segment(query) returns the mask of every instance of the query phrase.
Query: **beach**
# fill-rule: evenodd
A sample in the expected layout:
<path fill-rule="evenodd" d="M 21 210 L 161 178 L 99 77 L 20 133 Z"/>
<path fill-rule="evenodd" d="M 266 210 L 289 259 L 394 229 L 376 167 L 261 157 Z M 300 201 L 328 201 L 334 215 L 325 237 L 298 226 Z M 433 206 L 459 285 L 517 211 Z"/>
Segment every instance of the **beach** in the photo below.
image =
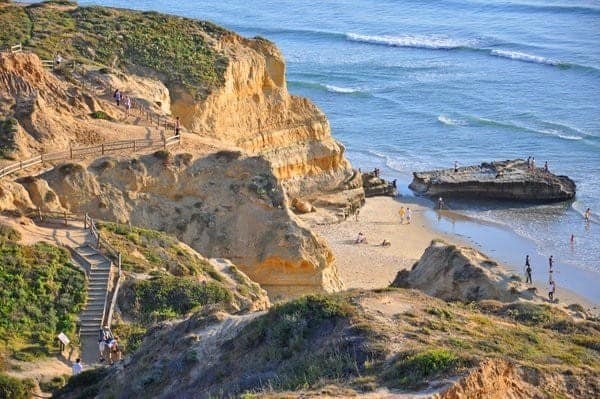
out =
<path fill-rule="evenodd" d="M 366 204 L 361 209 L 358 221 L 351 217 L 346 221 L 335 224 L 315 224 L 312 229 L 327 240 L 334 253 L 339 272 L 346 289 L 358 288 L 369 289 L 386 287 L 392 282 L 399 270 L 408 269 L 419 259 L 432 240 L 441 239 L 450 244 L 471 246 L 481 250 L 480 246 L 466 237 L 447 233 L 436 229 L 430 215 L 435 212 L 428 206 L 414 202 L 414 198 L 375 197 L 366 199 Z M 557 289 L 559 302 L 563 304 L 578 303 L 596 312 L 597 305 L 594 301 L 577 294 L 559 285 Z M 412 222 L 401 224 L 398 212 L 401 206 L 410 207 L 412 211 Z M 546 296 L 546 285 L 534 276 L 534 284 L 542 296 Z M 360 231 L 367 237 L 367 244 L 354 244 Z M 520 275 L 524 274 L 511 265 L 502 265 Z M 390 247 L 380 246 L 384 238 L 392 243 Z M 487 255 L 497 260 L 493 253 Z"/>

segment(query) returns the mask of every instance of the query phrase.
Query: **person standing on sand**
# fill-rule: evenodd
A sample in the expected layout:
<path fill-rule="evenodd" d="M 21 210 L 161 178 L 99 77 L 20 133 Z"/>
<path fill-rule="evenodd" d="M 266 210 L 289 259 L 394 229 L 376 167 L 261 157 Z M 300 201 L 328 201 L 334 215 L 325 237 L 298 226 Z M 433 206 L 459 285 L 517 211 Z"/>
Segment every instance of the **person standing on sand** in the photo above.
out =
<path fill-rule="evenodd" d="M 410 208 L 408 206 L 406 209 L 406 214 L 407 224 L 411 224 L 412 214 L 412 212 Z"/>
<path fill-rule="evenodd" d="M 526 255 L 525 265 L 526 267 L 526 283 L 528 283 L 532 284 L 532 268 L 531 268 L 529 255 Z"/>
<path fill-rule="evenodd" d="M 360 208 L 357 207 L 355 211 L 354 217 L 355 215 L 355 221 L 358 222 L 359 220 Z"/>
<path fill-rule="evenodd" d="M 80 374 L 83 370 L 83 367 L 81 363 L 81 359 L 79 358 L 77 358 L 75 363 L 72 366 L 72 370 L 73 376 Z"/>
<path fill-rule="evenodd" d="M 554 302 L 554 298 L 556 289 L 556 285 L 554 281 L 552 279 L 549 283 L 549 290 L 548 294 L 549 300 L 550 302 Z"/>
<path fill-rule="evenodd" d="M 531 156 L 528 156 L 527 161 L 527 165 L 528 169 L 530 169 L 531 163 Z"/>
<path fill-rule="evenodd" d="M 406 214 L 406 210 L 405 210 L 404 206 L 401 206 L 400 211 L 399 209 L 398 213 L 400 217 L 400 224 L 404 224 L 404 219 Z"/>

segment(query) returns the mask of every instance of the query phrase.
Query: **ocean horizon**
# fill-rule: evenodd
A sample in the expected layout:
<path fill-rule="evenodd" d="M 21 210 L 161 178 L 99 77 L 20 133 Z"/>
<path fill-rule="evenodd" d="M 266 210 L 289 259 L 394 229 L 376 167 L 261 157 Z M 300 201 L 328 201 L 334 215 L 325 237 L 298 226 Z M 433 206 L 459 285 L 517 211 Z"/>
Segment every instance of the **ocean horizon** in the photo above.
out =
<path fill-rule="evenodd" d="M 511 254 L 490 253 L 517 268 L 525 250 L 532 249 L 541 269 L 548 256 L 553 255 L 560 271 L 558 285 L 570 286 L 568 274 L 587 281 L 592 288 L 600 282 L 600 101 L 600 1 L 549 1 L 525 0 L 516 2 L 468 0 L 395 2 L 391 1 L 358 0 L 280 2 L 257 0 L 250 7 L 235 1 L 173 3 L 162 0 L 132 2 L 111 0 L 100 3 L 106 6 L 151 10 L 211 21 L 249 37 L 262 36 L 274 42 L 283 52 L 287 65 L 287 81 L 290 92 L 312 99 L 325 113 L 331 122 L 332 134 L 346 146 L 347 155 L 355 168 L 381 169 L 384 177 L 400 181 L 404 196 L 414 195 L 406 188 L 414 171 L 451 167 L 456 160 L 463 166 L 485 162 L 534 156 L 538 165 L 548 162 L 551 172 L 571 177 L 577 183 L 577 196 L 573 202 L 526 206 L 510 203 L 449 202 L 453 209 L 487 225 L 510 231 L 502 247 Z M 494 235 L 485 238 L 472 237 L 485 253 L 494 243 Z M 583 213 L 588 206 L 593 212 L 591 224 L 584 223 Z M 593 289 L 585 296 L 600 304 L 600 293 Z M 80 5 L 101 4 L 93 1 L 79 1 Z"/>

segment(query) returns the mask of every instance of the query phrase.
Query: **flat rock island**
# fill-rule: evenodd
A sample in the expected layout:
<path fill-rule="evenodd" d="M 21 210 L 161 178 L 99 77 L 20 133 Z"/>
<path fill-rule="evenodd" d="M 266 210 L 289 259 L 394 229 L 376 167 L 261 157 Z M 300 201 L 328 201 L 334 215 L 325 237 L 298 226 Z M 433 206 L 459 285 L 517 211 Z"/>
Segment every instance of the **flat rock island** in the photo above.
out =
<path fill-rule="evenodd" d="M 568 177 L 555 175 L 544 168 L 533 167 L 527 161 L 520 159 L 514 160 L 496 161 L 479 165 L 424 172 L 413 172 L 413 180 L 409 186 L 415 192 L 429 196 L 439 196 L 461 198 L 477 198 L 499 200 L 509 200 L 535 202 L 555 202 L 568 200 L 574 198 L 576 191 L 576 183 Z"/>

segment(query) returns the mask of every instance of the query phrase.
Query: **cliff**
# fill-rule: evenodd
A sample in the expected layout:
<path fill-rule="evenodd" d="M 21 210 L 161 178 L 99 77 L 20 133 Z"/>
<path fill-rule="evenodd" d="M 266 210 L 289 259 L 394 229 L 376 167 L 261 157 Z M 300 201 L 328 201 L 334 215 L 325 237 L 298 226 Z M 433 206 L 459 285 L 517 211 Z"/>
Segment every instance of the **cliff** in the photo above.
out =
<path fill-rule="evenodd" d="M 29 193 L 29 200 L 37 207 L 76 213 L 86 212 L 95 217 L 106 220 L 113 220 L 172 234 L 207 257 L 230 259 L 253 280 L 261 284 L 273 296 L 339 290 L 342 286 L 335 267 L 333 255 L 324 240 L 318 237 L 296 218 L 289 208 L 287 197 L 281 184 L 273 173 L 270 163 L 261 157 L 248 157 L 239 152 L 224 151 L 198 158 L 186 153 L 175 154 L 160 151 L 138 158 L 102 158 L 89 164 L 63 164 L 35 177 L 18 180 Z M 7 208 L 18 209 L 20 204 L 9 201 L 26 201 L 12 195 L 5 198 Z"/>
<path fill-rule="evenodd" d="M 534 289 L 522 283 L 520 277 L 512 274 L 482 253 L 470 247 L 458 247 L 434 240 L 410 271 L 406 270 L 400 271 L 392 283 L 393 287 L 411 288 L 418 289 L 430 295 L 449 301 L 463 301 L 468 302 L 489 299 L 510 302 L 520 299 L 539 299 Z"/>
<path fill-rule="evenodd" d="M 530 169 L 525 161 L 519 159 L 487 163 L 483 163 L 478 166 L 460 167 L 457 171 L 453 169 L 425 172 L 414 172 L 412 181 L 409 187 L 413 190 L 424 195 L 463 198 L 541 202 L 552 202 L 569 200 L 575 196 L 576 186 L 572 180 L 565 176 L 557 176 L 540 168 Z"/>
<path fill-rule="evenodd" d="M 598 341 L 598 323 L 594 321 L 577 321 L 558 310 L 544 305 L 517 306 L 497 304 L 479 308 L 444 302 L 413 290 L 390 289 L 382 291 L 356 291 L 340 295 L 310 296 L 273 307 L 267 312 L 238 316 L 216 314 L 208 320 L 192 317 L 180 322 L 165 323 L 149 331 L 142 344 L 143 348 L 122 364 L 74 378 L 56 397 L 73 398 L 94 394 L 99 398 L 149 396 L 157 398 L 186 397 L 238 397 L 251 393 L 260 398 L 355 397 L 493 398 L 595 398 L 599 388 L 599 352 L 593 349 Z"/>

